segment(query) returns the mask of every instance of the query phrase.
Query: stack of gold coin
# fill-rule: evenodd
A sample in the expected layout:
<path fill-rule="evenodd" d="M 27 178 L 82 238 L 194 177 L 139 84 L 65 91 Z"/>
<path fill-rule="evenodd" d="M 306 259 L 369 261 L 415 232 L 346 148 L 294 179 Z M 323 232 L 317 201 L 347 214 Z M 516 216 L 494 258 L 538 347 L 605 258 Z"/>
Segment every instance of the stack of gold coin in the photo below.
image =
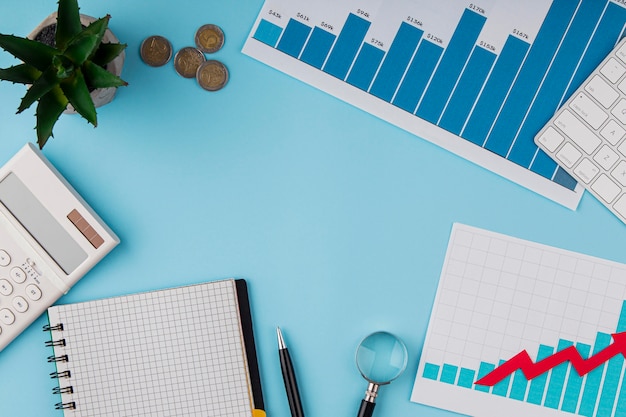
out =
<path fill-rule="evenodd" d="M 195 78 L 201 87 L 208 91 L 218 91 L 227 84 L 229 77 L 229 72 L 224 64 L 216 60 L 206 60 L 205 53 L 213 54 L 223 47 L 225 38 L 222 30 L 219 26 L 212 24 L 207 24 L 202 26 L 196 31 L 195 38 L 196 47 L 188 46 L 179 50 L 174 57 L 174 67 L 177 73 L 185 78 Z M 164 65 L 172 58 L 172 45 L 167 39 L 161 36 L 154 35 L 147 38 L 143 41 L 140 50 L 141 58 L 146 64 L 156 67 Z"/>

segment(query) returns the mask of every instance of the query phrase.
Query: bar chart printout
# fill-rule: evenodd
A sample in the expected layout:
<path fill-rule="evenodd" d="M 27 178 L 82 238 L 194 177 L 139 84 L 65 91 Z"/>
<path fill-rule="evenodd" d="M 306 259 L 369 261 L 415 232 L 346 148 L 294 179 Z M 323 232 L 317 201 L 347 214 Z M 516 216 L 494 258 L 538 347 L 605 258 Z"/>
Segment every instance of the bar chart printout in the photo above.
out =
<path fill-rule="evenodd" d="M 556 110 L 622 37 L 626 20 L 626 5 L 615 0 L 530 0 L 525 2 L 500 0 L 434 2 L 425 0 L 355 0 L 307 2 L 303 0 L 266 0 L 243 49 L 244 53 L 314 86 L 570 208 L 577 207 L 583 188 L 534 145 L 534 136 Z"/>
<path fill-rule="evenodd" d="M 452 231 L 411 399 L 416 402 L 473 416 L 501 417 L 554 416 L 577 415 L 591 417 L 626 417 L 626 369 L 623 348 L 626 323 L 626 265 L 542 245 L 455 223 Z M 545 358 L 564 357 L 557 352 L 569 351 L 572 358 L 573 348 L 583 360 L 605 358 L 579 375 L 569 359 L 528 380 L 520 369 L 499 376 L 496 385 L 488 386 L 475 384 L 523 351 L 527 352 L 533 365 Z"/>

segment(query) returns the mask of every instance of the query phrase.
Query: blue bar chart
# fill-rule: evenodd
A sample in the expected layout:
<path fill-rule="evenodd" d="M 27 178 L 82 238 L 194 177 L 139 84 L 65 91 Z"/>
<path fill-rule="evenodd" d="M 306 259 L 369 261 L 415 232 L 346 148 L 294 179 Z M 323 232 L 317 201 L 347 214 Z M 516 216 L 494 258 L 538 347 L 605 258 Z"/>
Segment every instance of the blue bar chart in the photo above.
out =
<path fill-rule="evenodd" d="M 455 1 L 434 11 L 432 4 L 424 8 L 432 12 L 416 13 L 415 1 L 369 2 L 369 9 L 363 9 L 348 0 L 344 9 L 326 1 L 314 7 L 304 3 L 267 0 L 244 48 L 244 52 L 385 119 L 417 135 L 440 145 L 506 177 L 568 206 L 576 206 L 558 199 L 580 199 L 569 194 L 581 192 L 573 179 L 537 148 L 533 137 L 575 88 L 594 68 L 622 36 L 626 22 L 626 6 L 611 0 L 534 0 L 524 6 L 534 10 L 533 15 L 526 19 L 516 17 L 523 13 L 508 2 L 492 0 L 487 7 Z M 319 71 L 336 80 L 320 81 Z M 341 83 L 351 86 L 356 92 L 345 93 Z M 286 61 L 276 54 L 287 54 L 293 61 Z M 535 189 L 545 186 L 556 192 Z M 440 15 L 448 15 L 444 24 Z"/>
<path fill-rule="evenodd" d="M 618 417 L 626 415 L 626 338 L 626 298 L 625 265 L 456 223 L 452 231 L 429 324 L 412 395 L 414 401 L 466 414 L 490 417 L 555 417 L 569 415 L 592 417 Z M 486 384 L 485 378 L 503 369 L 507 370 Z M 587 361 L 596 364 L 581 371 L 581 363 Z M 525 351 L 531 362 L 516 360 Z M 544 359 L 557 359 L 547 365 L 537 364 Z M 533 374 L 535 367 L 542 369 Z"/>
<path fill-rule="evenodd" d="M 520 370 L 492 387 L 476 385 L 475 382 L 497 368 L 495 363 L 481 362 L 478 369 L 468 369 L 452 364 L 443 364 L 425 363 L 421 377 L 431 380 L 488 393 L 574 414 L 591 417 L 605 417 L 626 415 L 626 381 L 621 382 L 624 369 L 624 356 L 617 356 L 585 376 L 579 376 L 571 364 L 564 363 L 529 382 Z M 557 346 L 539 345 L 536 361 L 540 360 L 574 345 L 584 359 L 597 353 L 610 345 L 612 339 L 610 334 L 598 332 L 593 346 L 583 343 L 575 343 L 569 340 L 559 339 Z M 615 333 L 626 332 L 626 302 L 623 302 Z"/>

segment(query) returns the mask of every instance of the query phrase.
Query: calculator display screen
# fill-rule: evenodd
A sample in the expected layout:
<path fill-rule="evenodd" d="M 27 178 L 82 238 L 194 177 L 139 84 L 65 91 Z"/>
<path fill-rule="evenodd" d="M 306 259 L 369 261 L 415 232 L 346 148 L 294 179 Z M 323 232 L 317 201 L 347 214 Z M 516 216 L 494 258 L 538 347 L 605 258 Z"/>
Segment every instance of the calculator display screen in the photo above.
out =
<path fill-rule="evenodd" d="M 43 248 L 65 273 L 69 275 L 87 258 L 87 254 L 37 198 L 14 173 L 9 173 L 0 183 L 0 201 Z"/>

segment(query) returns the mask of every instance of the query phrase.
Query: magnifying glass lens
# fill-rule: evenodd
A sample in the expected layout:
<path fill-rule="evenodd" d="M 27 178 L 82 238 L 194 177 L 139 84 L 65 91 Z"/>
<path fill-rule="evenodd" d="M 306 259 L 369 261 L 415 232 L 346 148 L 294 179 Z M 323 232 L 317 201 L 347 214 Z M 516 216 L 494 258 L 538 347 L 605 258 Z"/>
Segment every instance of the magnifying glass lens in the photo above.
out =
<path fill-rule="evenodd" d="M 357 367 L 364 378 L 373 383 L 380 385 L 387 384 L 398 377 L 405 370 L 407 363 L 407 351 L 403 342 L 393 335 L 386 332 L 377 332 L 370 335 L 363 340 L 357 349 L 356 358 Z"/>
<path fill-rule="evenodd" d="M 387 332 L 375 332 L 366 337 L 360 344 L 357 349 L 356 356 L 356 363 L 359 370 L 362 375 L 369 383 L 368 389 L 359 409 L 358 417 L 370 417 L 372 416 L 378 391 L 380 385 L 388 384 L 399 376 L 407 366 L 408 356 L 407 350 L 403 342 L 395 336 Z"/>

